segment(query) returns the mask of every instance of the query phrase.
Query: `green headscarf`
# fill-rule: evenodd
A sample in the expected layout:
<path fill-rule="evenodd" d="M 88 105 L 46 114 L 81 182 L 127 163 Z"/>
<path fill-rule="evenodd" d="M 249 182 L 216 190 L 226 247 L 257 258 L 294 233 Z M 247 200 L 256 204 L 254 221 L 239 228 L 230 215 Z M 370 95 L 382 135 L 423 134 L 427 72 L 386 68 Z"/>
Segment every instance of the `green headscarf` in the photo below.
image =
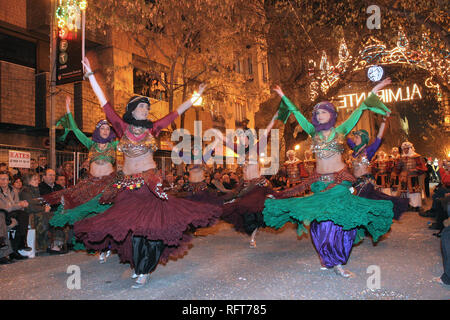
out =
<path fill-rule="evenodd" d="M 354 153 L 358 153 L 361 148 L 365 145 L 367 146 L 369 141 L 369 135 L 367 131 L 363 129 L 361 129 L 356 131 L 352 134 L 360 136 L 362 142 L 353 149 Z"/>

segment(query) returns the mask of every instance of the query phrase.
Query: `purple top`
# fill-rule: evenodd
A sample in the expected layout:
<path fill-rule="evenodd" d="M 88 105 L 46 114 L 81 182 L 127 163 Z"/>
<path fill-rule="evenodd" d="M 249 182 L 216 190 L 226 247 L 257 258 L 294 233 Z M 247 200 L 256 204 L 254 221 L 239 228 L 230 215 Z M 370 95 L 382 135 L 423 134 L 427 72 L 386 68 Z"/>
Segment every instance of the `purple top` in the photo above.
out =
<path fill-rule="evenodd" d="M 381 144 L 381 139 L 377 137 L 374 142 L 365 148 L 365 150 L 367 157 L 369 161 L 372 159 L 376 152 L 379 148 Z M 348 138 L 347 141 L 348 146 L 353 150 L 356 146 L 352 139 Z M 355 159 L 355 152 L 353 152 L 352 155 Z"/>

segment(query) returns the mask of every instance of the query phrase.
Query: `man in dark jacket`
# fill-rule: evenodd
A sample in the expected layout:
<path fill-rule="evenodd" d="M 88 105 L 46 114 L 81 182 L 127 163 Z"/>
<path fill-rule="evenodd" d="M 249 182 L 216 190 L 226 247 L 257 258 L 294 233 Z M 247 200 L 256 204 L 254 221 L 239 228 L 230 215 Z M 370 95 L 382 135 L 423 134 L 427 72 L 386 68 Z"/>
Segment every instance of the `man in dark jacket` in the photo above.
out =
<path fill-rule="evenodd" d="M 55 183 L 56 177 L 56 172 L 52 169 L 46 169 L 44 174 L 42 178 L 43 181 L 39 184 L 39 192 L 41 196 L 57 191 L 64 189 L 59 185 Z M 53 254 L 62 253 L 66 253 L 62 250 L 62 246 L 63 246 L 67 237 L 63 229 L 61 228 L 52 228 L 51 235 L 52 239 L 50 241 L 53 246 L 49 249 L 49 253 Z M 55 212 L 60 204 L 56 204 L 51 206 L 51 212 Z"/>

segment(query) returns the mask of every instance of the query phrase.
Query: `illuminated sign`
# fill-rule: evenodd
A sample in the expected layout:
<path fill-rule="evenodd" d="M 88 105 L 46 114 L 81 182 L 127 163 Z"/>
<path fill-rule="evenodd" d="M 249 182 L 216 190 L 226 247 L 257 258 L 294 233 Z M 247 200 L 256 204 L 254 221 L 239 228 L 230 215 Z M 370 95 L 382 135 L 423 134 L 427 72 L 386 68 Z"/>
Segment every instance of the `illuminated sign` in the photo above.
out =
<path fill-rule="evenodd" d="M 418 99 L 422 99 L 422 95 L 419 88 L 417 84 L 413 84 L 413 87 L 408 86 L 395 89 L 386 89 L 380 90 L 377 94 L 384 103 L 389 103 L 401 101 L 409 101 Z M 341 98 L 340 103 L 336 108 L 353 108 L 358 106 L 368 97 L 370 93 L 362 92 L 364 93 L 353 93 L 349 94 L 339 95 L 338 98 Z"/>
<path fill-rule="evenodd" d="M 82 58 L 82 38 L 81 34 L 82 22 L 82 14 L 86 8 L 87 3 L 86 0 L 58 0 L 58 5 L 55 13 L 56 17 L 56 22 L 58 29 L 56 63 L 56 83 L 57 85 L 69 83 L 82 80 L 83 71 L 81 62 Z"/>

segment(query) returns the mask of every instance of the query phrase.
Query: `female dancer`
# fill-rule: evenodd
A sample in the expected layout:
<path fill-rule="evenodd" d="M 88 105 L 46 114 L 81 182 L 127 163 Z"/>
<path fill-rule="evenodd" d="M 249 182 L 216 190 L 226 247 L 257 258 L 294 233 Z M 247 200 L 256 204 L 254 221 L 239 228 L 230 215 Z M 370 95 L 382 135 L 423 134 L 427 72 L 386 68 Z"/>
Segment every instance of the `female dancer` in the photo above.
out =
<path fill-rule="evenodd" d="M 356 237 L 364 234 L 364 229 L 360 232 L 356 228 L 365 227 L 369 231 L 376 242 L 381 235 L 388 231 L 392 223 L 392 203 L 388 201 L 366 199 L 353 195 L 349 189 L 355 179 L 347 170 L 342 158 L 344 150 L 344 138 L 357 123 L 364 110 L 368 109 L 384 115 L 390 111 L 382 103 L 375 93 L 386 85 L 390 83 L 389 79 L 375 86 L 371 94 L 352 114 L 344 123 L 335 127 L 337 115 L 335 108 L 330 102 L 321 102 L 315 106 L 313 111 L 312 124 L 307 120 L 296 107 L 284 94 L 279 85 L 274 89 L 282 99 L 280 107 L 280 114 L 286 115 L 284 122 L 292 111 L 301 126 L 312 138 L 312 149 L 316 154 L 316 172 L 308 178 L 308 184 L 312 183 L 311 188 L 313 195 L 301 198 L 277 199 L 267 199 L 263 213 L 265 223 L 270 227 L 281 228 L 288 220 L 298 224 L 298 233 L 301 235 L 305 229 L 302 224 L 311 224 L 311 236 L 315 247 L 319 254 L 322 265 L 327 268 L 333 268 L 337 274 L 347 278 L 353 275 L 341 267 L 347 262 L 351 249 Z M 284 198 L 293 194 L 306 187 L 305 182 L 275 196 Z"/>
<path fill-rule="evenodd" d="M 237 231 L 246 233 L 251 235 L 250 244 L 250 248 L 256 248 L 256 243 L 255 239 L 258 228 L 265 227 L 264 220 L 262 213 L 266 196 L 273 193 L 272 187 L 269 181 L 261 175 L 258 159 L 251 160 L 249 156 L 250 144 L 247 135 L 240 137 L 240 143 L 244 144 L 245 148 L 246 157 L 249 157 L 243 167 L 243 182 L 234 201 L 225 204 L 223 208 L 223 213 L 221 217 L 224 221 L 232 224 Z M 264 145 L 260 145 L 257 140 L 253 146 L 259 155 L 267 142 L 268 137 L 278 115 L 278 111 L 272 119 L 266 129 L 267 136 L 260 137 Z M 238 153 L 238 145 L 226 141 L 226 145 L 236 153 Z"/>
<path fill-rule="evenodd" d="M 352 160 L 353 175 L 357 178 L 357 182 L 353 185 L 356 190 L 356 195 L 369 199 L 380 200 L 390 200 L 393 204 L 394 219 L 398 220 L 403 212 L 408 211 L 408 199 L 397 197 L 393 197 L 386 194 L 375 189 L 375 178 L 370 172 L 369 166 L 371 160 L 380 146 L 384 132 L 386 119 L 384 118 L 375 141 L 369 145 L 369 136 L 367 130 L 359 130 L 354 133 L 354 141 L 349 138 L 347 139 L 347 143 L 353 151 L 352 155 L 353 161 Z M 389 117 L 389 111 L 386 116 Z"/>
<path fill-rule="evenodd" d="M 67 224 L 71 225 L 93 214 L 97 214 L 103 212 L 110 207 L 110 204 L 101 204 L 99 201 L 104 190 L 115 181 L 115 172 L 116 148 L 119 140 L 115 140 L 116 135 L 105 119 L 98 122 L 92 136 L 92 139 L 88 138 L 77 126 L 70 110 L 70 97 L 66 97 L 66 108 L 67 112 L 64 118 L 59 122 L 67 130 L 71 130 L 82 144 L 89 150 L 89 177 L 80 181 L 74 186 L 43 196 L 44 200 L 51 204 L 58 204 L 62 198 L 62 203 L 58 208 L 50 222 L 51 225 L 57 227 L 63 227 Z M 85 247 L 74 239 L 73 243 L 75 250 L 83 250 Z M 101 252 L 100 257 L 100 262 L 103 263 L 110 252 Z"/>
<path fill-rule="evenodd" d="M 87 248 L 101 250 L 110 247 L 118 251 L 121 262 L 130 262 L 138 277 L 133 288 L 140 288 L 147 282 L 150 272 L 155 268 L 159 261 L 164 262 L 171 256 L 175 256 L 187 250 L 187 245 L 191 238 L 186 232 L 189 226 L 207 226 L 216 220 L 221 213 L 216 206 L 198 203 L 183 199 L 168 196 L 161 188 L 162 182 L 152 155 L 156 148 L 156 138 L 162 129 L 166 127 L 193 104 L 190 99 L 179 106 L 177 110 L 154 122 L 147 120 L 150 107 L 149 98 L 134 95 L 128 102 L 123 119 L 118 116 L 111 105 L 107 101 L 102 90 L 96 80 L 87 58 L 83 62 L 91 85 L 104 110 L 120 139 L 118 149 L 124 153 L 123 173 L 118 173 L 116 182 L 111 189 L 105 191 L 104 200 L 111 199 L 114 203 L 111 208 L 98 215 L 75 223 L 74 230 L 76 237 L 83 242 Z M 197 92 L 201 95 L 206 87 L 203 83 Z"/>

